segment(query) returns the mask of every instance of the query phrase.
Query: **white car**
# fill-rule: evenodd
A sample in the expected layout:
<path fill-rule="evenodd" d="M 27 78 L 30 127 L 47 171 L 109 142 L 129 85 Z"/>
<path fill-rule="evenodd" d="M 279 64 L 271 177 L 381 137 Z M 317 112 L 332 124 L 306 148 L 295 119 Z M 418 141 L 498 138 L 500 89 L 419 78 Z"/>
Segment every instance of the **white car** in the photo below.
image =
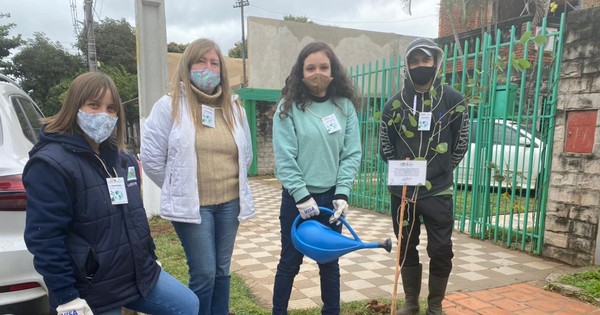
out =
<path fill-rule="evenodd" d="M 25 221 L 26 198 L 21 176 L 24 166 L 28 159 L 28 153 L 37 141 L 42 114 L 31 98 L 6 76 L 0 74 L 0 249 L 0 314 L 49 314 L 47 291 L 42 278 L 35 270 L 33 266 L 33 255 L 27 251 L 23 236 Z"/>
<path fill-rule="evenodd" d="M 476 166 L 479 171 L 479 183 L 483 181 L 487 170 L 490 170 L 490 187 L 514 188 L 535 190 L 536 184 L 541 170 L 540 166 L 544 163 L 540 161 L 545 144 L 537 137 L 533 137 L 529 131 L 521 127 L 515 121 L 496 119 L 487 121 L 490 123 L 479 124 L 475 118 L 471 125 L 471 132 L 470 147 L 467 153 L 456 169 L 457 177 L 457 184 L 472 184 Z M 476 140 L 477 128 L 486 128 L 481 131 L 479 141 L 481 145 L 477 146 Z M 486 139 L 492 140 L 490 151 L 486 151 L 488 146 Z M 491 127 L 492 137 L 481 136 L 488 135 Z"/>

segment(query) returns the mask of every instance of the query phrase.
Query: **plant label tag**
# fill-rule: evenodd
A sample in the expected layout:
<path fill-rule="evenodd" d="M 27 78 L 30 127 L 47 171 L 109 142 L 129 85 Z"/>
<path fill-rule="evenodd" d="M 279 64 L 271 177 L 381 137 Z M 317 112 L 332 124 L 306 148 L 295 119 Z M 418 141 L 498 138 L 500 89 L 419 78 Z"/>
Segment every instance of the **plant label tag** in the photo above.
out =
<path fill-rule="evenodd" d="M 393 186 L 404 186 L 402 185 L 412 186 L 425 185 L 426 182 L 427 160 L 390 160 L 388 163 L 388 185 Z"/>

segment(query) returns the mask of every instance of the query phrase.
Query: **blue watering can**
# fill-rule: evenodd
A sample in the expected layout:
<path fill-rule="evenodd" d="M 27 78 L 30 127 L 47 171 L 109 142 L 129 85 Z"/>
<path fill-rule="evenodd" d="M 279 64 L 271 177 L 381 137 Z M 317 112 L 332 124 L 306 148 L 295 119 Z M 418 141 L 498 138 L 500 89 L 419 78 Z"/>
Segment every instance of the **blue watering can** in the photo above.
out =
<path fill-rule="evenodd" d="M 333 261 L 341 256 L 353 251 L 366 248 L 384 248 L 389 254 L 392 245 L 390 238 L 382 242 L 363 243 L 355 232 L 343 217 L 338 218 L 343 223 L 354 238 L 347 237 L 339 233 L 315 220 L 308 219 L 304 221 L 299 214 L 292 224 L 291 235 L 292 241 L 296 249 L 308 257 L 322 264 Z M 327 213 L 331 214 L 335 213 L 331 209 L 324 207 L 319 207 L 321 213 Z"/>

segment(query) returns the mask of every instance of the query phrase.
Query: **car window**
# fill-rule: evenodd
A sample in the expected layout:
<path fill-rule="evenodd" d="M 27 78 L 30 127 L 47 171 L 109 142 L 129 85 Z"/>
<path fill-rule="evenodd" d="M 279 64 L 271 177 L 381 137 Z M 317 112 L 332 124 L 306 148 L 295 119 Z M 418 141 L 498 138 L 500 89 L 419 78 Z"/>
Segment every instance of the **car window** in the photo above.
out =
<path fill-rule="evenodd" d="M 505 145 L 509 145 L 516 146 L 517 144 L 517 131 L 510 126 L 505 126 L 501 124 L 496 124 L 496 126 L 494 129 L 494 143 L 497 144 L 502 144 L 503 142 L 503 136 L 504 138 L 504 143 Z"/>
<path fill-rule="evenodd" d="M 38 110 L 36 106 L 32 102 L 27 99 L 23 97 L 15 96 L 11 100 L 19 121 L 22 130 L 24 135 L 28 139 L 33 143 L 36 143 L 38 139 L 38 136 L 41 125 L 40 119 L 41 115 Z"/>

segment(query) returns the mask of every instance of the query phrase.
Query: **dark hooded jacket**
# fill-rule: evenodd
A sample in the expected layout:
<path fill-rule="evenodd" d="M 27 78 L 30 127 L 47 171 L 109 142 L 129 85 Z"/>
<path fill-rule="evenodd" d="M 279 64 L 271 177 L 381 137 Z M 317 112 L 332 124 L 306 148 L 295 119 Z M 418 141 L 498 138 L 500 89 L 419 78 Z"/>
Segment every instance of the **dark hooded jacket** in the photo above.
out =
<path fill-rule="evenodd" d="M 154 288 L 161 269 L 156 263 L 155 246 L 151 237 L 146 215 L 141 198 L 139 165 L 132 156 L 119 151 L 107 140 L 100 145 L 100 155 L 95 154 L 82 135 L 46 134 L 42 130 L 40 140 L 30 152 L 30 158 L 24 169 L 23 178 L 27 196 L 26 225 L 24 237 L 29 250 L 34 256 L 34 266 L 43 277 L 49 292 L 50 302 L 54 308 L 78 297 L 85 299 L 95 313 L 117 308 L 147 295 Z M 108 177 L 123 177 L 129 203 L 121 205 L 112 205 L 107 182 Z"/>
<path fill-rule="evenodd" d="M 438 194 L 449 189 L 453 183 L 453 170 L 463 158 L 468 146 L 468 133 L 469 117 L 464 98 L 459 92 L 435 78 L 431 89 L 423 93 L 416 91 L 408 69 L 408 62 L 407 58 L 415 49 L 425 48 L 433 53 L 438 74 L 443 58 L 443 51 L 430 40 L 421 38 L 410 43 L 405 56 L 404 82 L 401 91 L 388 100 L 384 107 L 380 124 L 380 153 L 382 158 L 386 163 L 390 160 L 423 159 L 427 160 L 427 168 L 426 179 L 432 187 L 407 187 L 407 198 L 413 200 L 424 198 Z M 429 131 L 419 131 L 417 122 L 421 112 L 432 112 L 431 125 Z M 402 186 L 388 186 L 388 190 L 398 197 L 402 196 Z"/>

